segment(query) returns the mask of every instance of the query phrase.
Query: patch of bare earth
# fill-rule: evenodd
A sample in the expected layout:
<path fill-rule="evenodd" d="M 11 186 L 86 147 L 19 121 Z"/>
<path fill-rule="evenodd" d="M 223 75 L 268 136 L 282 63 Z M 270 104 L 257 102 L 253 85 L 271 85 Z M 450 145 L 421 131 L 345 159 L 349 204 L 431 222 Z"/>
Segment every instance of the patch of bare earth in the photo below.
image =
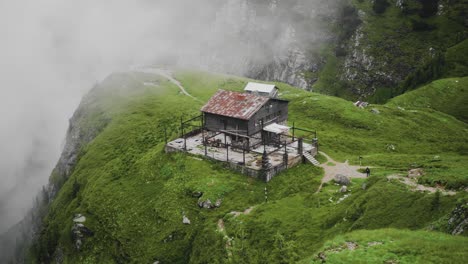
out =
<path fill-rule="evenodd" d="M 351 178 L 366 178 L 367 174 L 357 171 L 362 167 L 353 165 L 349 165 L 348 161 L 347 159 L 344 163 L 335 161 L 329 156 L 323 152 L 319 152 L 328 160 L 319 166 L 324 169 L 325 173 L 317 192 L 321 190 L 323 184 L 330 181 L 334 179 L 335 175 L 340 174 L 344 175 Z M 336 165 L 330 165 L 334 163 Z"/>
<path fill-rule="evenodd" d="M 225 230 L 225 223 L 223 219 L 221 218 L 220 218 L 217 223 L 217 230 L 224 235 L 224 238 L 226 242 L 225 247 L 227 251 L 229 256 L 231 257 L 232 255 L 231 249 L 232 245 L 232 238 L 230 238 L 227 234 Z M 233 217 L 237 217 L 241 215 L 246 215 L 250 213 L 254 208 L 253 206 L 248 208 L 242 212 L 233 211 L 228 214 L 231 214 L 235 216 Z"/>
<path fill-rule="evenodd" d="M 417 179 L 413 178 L 410 178 L 399 175 L 390 175 L 386 177 L 389 180 L 397 180 L 402 183 L 408 186 L 409 186 L 412 191 L 419 191 L 424 192 L 424 191 L 432 193 L 439 191 L 444 195 L 448 195 L 452 196 L 457 194 L 457 192 L 453 191 L 446 190 L 441 187 L 431 187 L 422 185 L 417 183 Z"/>
<path fill-rule="evenodd" d="M 237 217 L 241 215 L 246 215 L 250 213 L 254 208 L 253 206 L 248 208 L 242 212 L 233 211 L 229 213 L 235 216 L 233 217 Z"/>

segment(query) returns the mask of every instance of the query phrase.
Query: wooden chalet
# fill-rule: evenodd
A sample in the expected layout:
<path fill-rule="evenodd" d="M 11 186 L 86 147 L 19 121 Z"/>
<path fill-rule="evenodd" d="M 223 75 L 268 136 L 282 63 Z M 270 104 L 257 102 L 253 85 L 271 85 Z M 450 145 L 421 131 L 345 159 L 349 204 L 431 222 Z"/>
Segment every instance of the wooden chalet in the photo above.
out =
<path fill-rule="evenodd" d="M 279 131 L 284 132 L 288 116 L 288 101 L 280 99 L 262 96 L 251 93 L 243 93 L 231 91 L 219 90 L 200 111 L 203 113 L 204 127 L 207 131 L 227 133 L 231 136 L 234 145 L 236 143 L 246 144 L 247 148 L 253 144 L 252 139 L 257 134 L 261 135 L 261 140 L 267 138 L 274 139 L 275 131 Z M 264 128 L 274 124 L 276 130 L 265 131 Z M 259 133 L 263 131 L 268 135 L 264 136 Z M 246 141 L 250 141 L 247 145 Z"/>

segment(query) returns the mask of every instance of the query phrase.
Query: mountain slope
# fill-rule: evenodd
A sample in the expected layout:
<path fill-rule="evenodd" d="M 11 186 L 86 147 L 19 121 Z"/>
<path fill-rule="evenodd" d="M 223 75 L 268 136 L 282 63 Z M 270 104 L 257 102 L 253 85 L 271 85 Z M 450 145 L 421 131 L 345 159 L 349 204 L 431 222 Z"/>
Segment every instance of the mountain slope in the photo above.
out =
<path fill-rule="evenodd" d="M 320 247 L 326 239 L 354 229 L 387 227 L 421 229 L 449 214 L 459 199 L 466 199 L 466 193 L 460 190 L 456 196 L 442 196 L 438 198 L 433 194 L 409 191 L 407 187 L 397 181 L 389 181 L 384 177 L 390 173 L 405 172 L 411 166 L 423 167 L 427 174 L 423 178 L 427 183 L 442 182 L 448 188 L 463 188 L 468 185 L 467 176 L 458 172 L 466 171 L 467 125 L 445 114 L 431 110 L 403 111 L 393 107 L 376 105 L 366 109 L 361 109 L 342 99 L 307 92 L 279 83 L 282 98 L 290 100 L 290 121 L 301 127 L 317 129 L 322 149 L 336 159 L 348 159 L 355 164 L 359 155 L 363 156 L 366 165 L 378 166 L 369 180 L 357 180 L 349 187 L 352 195 L 337 203 L 343 196 L 335 185 L 325 185 L 320 193 L 316 193 L 323 172 L 319 168 L 304 164 L 279 175 L 267 184 L 230 171 L 221 164 L 182 154 L 167 154 L 163 152 L 165 130 L 170 138 L 177 137 L 179 118 L 197 115 L 203 103 L 181 93 L 176 85 L 156 74 L 131 72 L 113 75 L 93 90 L 94 103 L 100 106 L 81 123 L 83 131 L 99 131 L 96 137 L 80 148 L 75 165 L 49 208 L 40 236 L 30 251 L 30 262 L 89 263 L 150 263 L 158 261 L 165 263 L 279 262 L 297 261 L 310 255 L 311 249 Z M 218 88 L 242 90 L 247 80 L 235 77 L 195 72 L 180 72 L 175 75 L 190 94 L 205 102 Z M 222 199 L 221 207 L 215 210 L 199 209 L 197 201 Z M 72 228 L 77 228 L 77 213 L 84 216 L 82 238 L 72 234 Z M 235 217 L 230 212 L 241 212 L 252 207 L 250 213 Z M 265 203 L 264 188 L 268 188 L 268 203 Z M 182 224 L 184 214 L 192 224 Z M 51 182 L 57 177 L 54 171 Z"/>
<path fill-rule="evenodd" d="M 441 79 L 392 99 L 387 105 L 392 106 L 398 106 L 406 108 L 430 108 L 453 116 L 468 124 L 468 77 L 463 78 L 459 78 Z"/>

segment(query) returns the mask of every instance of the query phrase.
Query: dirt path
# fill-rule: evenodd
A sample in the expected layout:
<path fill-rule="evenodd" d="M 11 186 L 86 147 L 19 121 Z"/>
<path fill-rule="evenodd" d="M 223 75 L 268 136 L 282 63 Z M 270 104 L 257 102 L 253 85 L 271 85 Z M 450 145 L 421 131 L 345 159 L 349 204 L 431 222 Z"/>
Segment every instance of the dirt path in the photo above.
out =
<path fill-rule="evenodd" d="M 183 94 L 192 98 L 197 101 L 202 102 L 201 100 L 195 97 L 189 93 L 187 91 L 178 80 L 176 80 L 173 76 L 173 72 L 169 70 L 156 68 L 145 68 L 141 69 L 136 70 L 139 72 L 156 74 L 168 79 L 171 83 L 175 84 Z"/>
<path fill-rule="evenodd" d="M 317 191 L 318 193 L 321 189 L 323 184 L 332 180 L 336 174 L 341 174 L 347 176 L 351 178 L 366 178 L 366 174 L 357 171 L 362 167 L 358 166 L 350 165 L 349 164 L 347 159 L 344 163 L 337 162 L 323 152 L 319 152 L 328 159 L 326 162 L 320 165 L 324 170 L 325 174 Z M 330 165 L 329 163 L 333 163 L 335 165 Z"/>
<path fill-rule="evenodd" d="M 386 178 L 390 180 L 395 179 L 399 180 L 400 182 L 408 186 L 410 186 L 412 191 L 427 191 L 431 193 L 435 193 L 435 192 L 439 191 L 444 195 L 448 195 L 453 196 L 451 195 L 456 195 L 456 191 L 447 191 L 439 187 L 432 187 L 426 186 L 419 184 L 414 180 L 410 178 L 401 176 L 402 175 L 390 175 Z"/>

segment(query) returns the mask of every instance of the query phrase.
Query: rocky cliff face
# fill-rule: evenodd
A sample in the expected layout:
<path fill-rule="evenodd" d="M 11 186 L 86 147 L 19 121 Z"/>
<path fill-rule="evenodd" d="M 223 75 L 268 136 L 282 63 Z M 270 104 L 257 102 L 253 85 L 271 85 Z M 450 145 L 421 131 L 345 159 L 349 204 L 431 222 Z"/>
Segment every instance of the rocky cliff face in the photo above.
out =
<path fill-rule="evenodd" d="M 67 131 L 65 145 L 63 151 L 55 168 L 53 177 L 54 181 L 50 182 L 48 186 L 49 201 L 53 199 L 63 183 L 71 174 L 74 166 L 76 165 L 81 149 L 96 137 L 101 130 L 107 125 L 110 119 L 100 108 L 98 102 L 99 98 L 96 94 L 96 88 L 85 96 L 69 122 L 69 127 Z M 94 124 L 88 124 L 91 119 Z"/>
<path fill-rule="evenodd" d="M 225 48 L 221 50 L 219 54 L 215 54 L 210 50 L 210 55 L 203 64 L 209 65 L 209 67 L 236 74 L 269 81 L 280 81 L 309 90 L 316 79 L 307 77 L 307 73 L 317 73 L 323 65 L 323 60 L 317 54 L 321 48 L 334 40 L 331 24 L 336 22 L 344 1 L 340 0 L 329 1 L 323 0 L 269 0 L 265 1 L 253 0 L 231 1 L 226 2 L 216 13 L 215 25 L 213 29 L 214 35 L 223 37 L 222 44 Z M 226 28 L 231 30 L 226 33 Z"/>
<path fill-rule="evenodd" d="M 78 161 L 79 154 L 82 148 L 96 137 L 99 132 L 106 126 L 110 119 L 104 115 L 98 115 L 94 118 L 89 118 L 97 113 L 104 113 L 99 109 L 98 98 L 92 90 L 83 100 L 71 119 L 66 136 L 66 141 L 64 149 L 48 183 L 37 196 L 33 206 L 22 220 L 8 231 L 0 236 L 0 263 L 24 263 L 26 254 L 31 242 L 35 240 L 40 233 L 42 226 L 42 220 L 47 212 L 49 204 L 52 202 L 63 184 L 71 174 L 75 165 Z M 90 125 L 86 122 L 93 119 L 98 121 L 99 125 Z"/>
<path fill-rule="evenodd" d="M 346 84 L 346 88 L 359 98 L 373 97 L 379 101 L 384 101 L 403 92 L 399 87 L 409 75 L 424 67 L 438 54 L 444 52 L 450 47 L 465 39 L 468 33 L 464 11 L 468 6 L 467 1 L 438 1 L 401 0 L 397 1 L 373 1 L 371 6 L 366 5 L 365 1 L 358 1 L 355 5 L 358 11 L 358 17 L 362 22 L 348 39 L 345 39 L 339 43 L 346 52 L 343 62 L 339 65 L 338 78 Z M 382 6 L 377 6 L 377 3 L 387 3 Z M 432 80 L 428 75 L 426 82 Z"/>

